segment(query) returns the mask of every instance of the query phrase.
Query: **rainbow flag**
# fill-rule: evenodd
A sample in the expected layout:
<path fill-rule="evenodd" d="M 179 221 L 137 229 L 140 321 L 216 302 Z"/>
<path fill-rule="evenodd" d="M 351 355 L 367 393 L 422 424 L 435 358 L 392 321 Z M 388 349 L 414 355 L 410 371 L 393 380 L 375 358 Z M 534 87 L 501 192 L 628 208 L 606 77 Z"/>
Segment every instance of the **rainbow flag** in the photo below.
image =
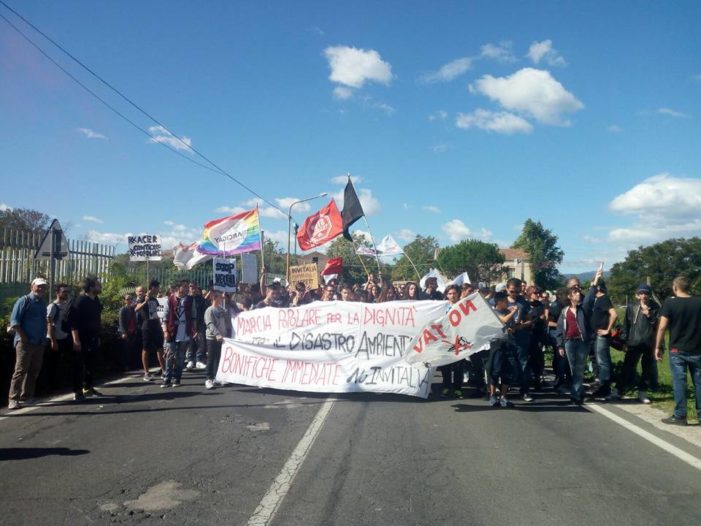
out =
<path fill-rule="evenodd" d="M 238 214 L 213 220 L 205 224 L 202 238 L 197 245 L 197 251 L 203 254 L 219 256 L 229 256 L 261 249 L 261 235 L 258 208 Z"/>

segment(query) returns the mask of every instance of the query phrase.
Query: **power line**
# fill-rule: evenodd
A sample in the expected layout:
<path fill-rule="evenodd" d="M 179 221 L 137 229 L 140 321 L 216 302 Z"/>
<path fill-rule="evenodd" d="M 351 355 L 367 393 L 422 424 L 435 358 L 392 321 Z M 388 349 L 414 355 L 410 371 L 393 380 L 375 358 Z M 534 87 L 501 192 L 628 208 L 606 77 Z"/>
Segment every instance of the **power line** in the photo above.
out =
<path fill-rule="evenodd" d="M 157 143 L 165 147 L 174 153 L 195 164 L 205 169 L 216 172 L 217 171 L 188 157 L 171 147 L 167 144 L 156 140 L 154 136 L 134 122 L 111 105 L 78 79 L 50 56 L 46 53 L 8 19 L 4 15 L 0 13 L 0 17 L 14 29 L 43 55 L 65 74 L 112 111 L 135 128 L 146 135 Z"/>
<path fill-rule="evenodd" d="M 64 68 L 27 35 L 2 14 L 0 16 L 17 32 L 43 55 L 47 58 L 63 72 L 116 114 L 152 139 L 185 159 L 203 168 L 225 176 L 281 213 L 286 214 L 280 207 L 272 203 L 222 168 L 176 134 L 157 119 L 104 79 L 48 35 L 41 30 L 2 0 L 0 0 L 0 4 L 11 12 L 70 58 L 94 77 L 154 123 L 162 128 L 178 141 L 199 157 L 208 163 L 211 167 L 202 164 L 188 157 L 166 144 L 156 139 L 153 135 L 136 124 L 104 100 Z"/>

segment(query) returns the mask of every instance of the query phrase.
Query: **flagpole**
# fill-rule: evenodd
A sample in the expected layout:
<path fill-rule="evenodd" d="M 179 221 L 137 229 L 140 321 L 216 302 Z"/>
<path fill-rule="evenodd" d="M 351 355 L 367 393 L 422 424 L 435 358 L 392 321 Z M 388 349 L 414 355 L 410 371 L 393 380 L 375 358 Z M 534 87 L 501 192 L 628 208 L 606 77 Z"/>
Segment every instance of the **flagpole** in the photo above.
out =
<path fill-rule="evenodd" d="M 357 248 L 354 240 L 351 240 L 354 250 L 355 254 L 359 260 L 367 276 L 368 275 L 369 277 L 369 272 L 363 261 L 361 256 L 357 252 Z"/>
<path fill-rule="evenodd" d="M 405 251 L 402 251 L 403 255 L 405 256 L 412 266 L 416 273 L 419 281 L 421 280 L 421 276 L 419 273 L 417 268 L 414 263 L 409 256 Z"/>
<path fill-rule="evenodd" d="M 365 215 L 363 215 L 363 219 L 364 219 L 374 248 L 376 261 L 378 266 L 378 270 L 379 278 L 382 279 L 382 273 L 381 266 L 379 258 L 378 250 L 375 242 L 374 237 L 370 229 L 369 223 Z"/>

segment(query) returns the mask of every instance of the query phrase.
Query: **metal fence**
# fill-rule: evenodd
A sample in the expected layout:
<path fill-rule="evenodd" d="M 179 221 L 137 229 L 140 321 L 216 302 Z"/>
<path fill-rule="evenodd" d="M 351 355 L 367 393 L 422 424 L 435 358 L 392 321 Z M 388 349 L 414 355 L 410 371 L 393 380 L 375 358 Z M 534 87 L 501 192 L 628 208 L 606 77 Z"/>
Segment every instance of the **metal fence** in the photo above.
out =
<path fill-rule="evenodd" d="M 0 308 L 6 299 L 27 293 L 29 284 L 35 276 L 49 276 L 51 263 L 47 260 L 38 260 L 34 258 L 44 236 L 43 232 L 38 232 L 10 229 L 3 229 L 0 234 Z M 76 283 L 88 275 L 94 275 L 108 279 L 111 261 L 114 256 L 114 246 L 78 240 L 69 240 L 69 256 L 56 261 L 55 274 L 56 282 Z"/>

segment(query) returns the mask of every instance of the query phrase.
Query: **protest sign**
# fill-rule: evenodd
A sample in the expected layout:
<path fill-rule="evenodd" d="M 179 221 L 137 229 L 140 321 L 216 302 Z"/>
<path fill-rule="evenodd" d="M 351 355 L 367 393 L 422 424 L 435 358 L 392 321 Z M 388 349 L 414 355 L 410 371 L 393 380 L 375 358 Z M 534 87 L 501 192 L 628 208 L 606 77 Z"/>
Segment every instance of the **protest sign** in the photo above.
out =
<path fill-rule="evenodd" d="M 317 302 L 296 308 L 278 309 L 269 307 L 240 313 L 233 321 L 236 339 L 226 339 L 223 347 L 217 380 L 255 386 L 315 392 L 364 392 L 395 393 L 427 398 L 430 388 L 432 370 L 423 363 L 407 363 L 405 357 L 409 344 L 418 331 L 431 321 L 439 318 L 446 311 L 448 304 L 442 301 L 399 301 L 374 304 L 335 301 L 331 302 Z"/>
<path fill-rule="evenodd" d="M 466 358 L 475 353 L 489 348 L 491 341 L 503 337 L 503 325 L 489 305 L 479 293 L 474 293 L 460 300 L 441 316 L 421 327 L 410 343 L 404 359 L 409 363 L 427 363 L 433 366 L 439 366 L 447 364 Z"/>
<path fill-rule="evenodd" d="M 162 258 L 160 237 L 157 235 L 142 234 L 144 235 L 131 235 L 127 236 L 129 255 L 130 261 L 160 261 Z"/>
<path fill-rule="evenodd" d="M 236 292 L 236 262 L 233 258 L 215 257 L 213 259 L 213 289 L 224 292 Z"/>
<path fill-rule="evenodd" d="M 255 254 L 251 253 L 241 254 L 242 274 L 241 281 L 242 283 L 253 284 L 257 283 L 259 279 L 257 267 L 257 259 Z"/>
<path fill-rule="evenodd" d="M 301 282 L 305 283 L 307 289 L 316 289 L 319 285 L 318 279 L 319 275 L 318 268 L 316 263 L 310 263 L 312 264 L 307 264 L 295 266 L 290 266 L 290 281 L 293 285 L 301 281 Z"/>

